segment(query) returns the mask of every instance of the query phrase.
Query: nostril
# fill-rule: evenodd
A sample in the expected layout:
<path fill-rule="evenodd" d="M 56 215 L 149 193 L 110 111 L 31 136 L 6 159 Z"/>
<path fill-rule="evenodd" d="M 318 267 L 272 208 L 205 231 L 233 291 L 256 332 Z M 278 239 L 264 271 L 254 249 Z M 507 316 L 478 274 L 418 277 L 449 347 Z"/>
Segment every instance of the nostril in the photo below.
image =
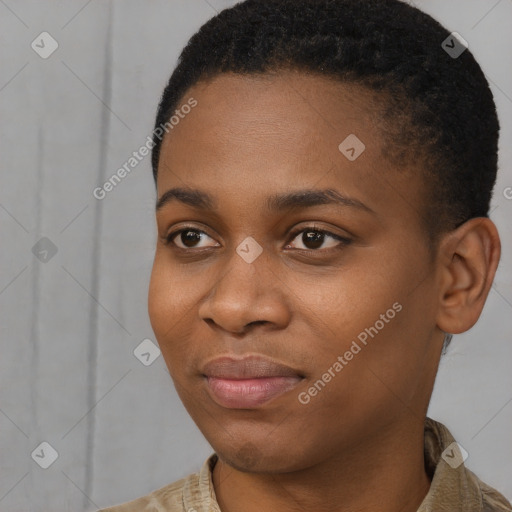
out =
<path fill-rule="evenodd" d="M 254 321 L 247 324 L 248 326 L 255 325 L 265 324 L 267 322 L 265 321 Z"/>

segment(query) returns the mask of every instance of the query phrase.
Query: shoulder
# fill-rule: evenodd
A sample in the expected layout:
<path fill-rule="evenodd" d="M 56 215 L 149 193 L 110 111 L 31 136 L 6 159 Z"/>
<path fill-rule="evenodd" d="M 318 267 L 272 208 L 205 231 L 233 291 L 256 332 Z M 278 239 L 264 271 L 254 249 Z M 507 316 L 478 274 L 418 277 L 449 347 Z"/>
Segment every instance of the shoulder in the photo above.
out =
<path fill-rule="evenodd" d="M 187 512 L 194 509 L 198 512 L 205 510 L 220 512 L 213 489 L 212 472 L 217 460 L 217 454 L 213 453 L 204 462 L 199 472 L 191 474 L 186 477 L 153 491 L 147 495 L 125 503 L 102 509 L 96 512 Z"/>
<path fill-rule="evenodd" d="M 475 480 L 480 489 L 482 504 L 482 512 L 512 512 L 512 504 L 498 491 L 481 480 L 473 473 L 469 470 L 467 470 Z"/>
<path fill-rule="evenodd" d="M 183 492 L 185 487 L 188 487 L 195 482 L 197 482 L 198 474 L 191 474 L 191 475 L 153 491 L 147 495 L 136 499 L 132 501 L 99 510 L 98 512 L 183 512 Z"/>
<path fill-rule="evenodd" d="M 512 507 L 508 500 L 498 491 L 484 482 L 464 464 L 465 459 L 451 432 L 441 423 L 426 417 L 425 426 L 425 466 L 431 478 L 431 487 L 418 512 L 425 512 L 433 510 L 469 510 L 477 512 L 512 512 Z"/>

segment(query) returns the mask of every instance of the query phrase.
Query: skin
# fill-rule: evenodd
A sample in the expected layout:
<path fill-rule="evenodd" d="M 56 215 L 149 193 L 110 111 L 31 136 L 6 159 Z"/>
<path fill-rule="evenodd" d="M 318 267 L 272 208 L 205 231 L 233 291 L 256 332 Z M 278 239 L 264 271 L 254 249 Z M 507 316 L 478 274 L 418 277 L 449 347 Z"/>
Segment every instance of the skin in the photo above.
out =
<path fill-rule="evenodd" d="M 195 98 L 199 104 L 165 137 L 160 158 L 157 185 L 158 199 L 172 187 L 199 188 L 218 200 L 218 210 L 200 209 L 174 199 L 157 211 L 158 238 L 149 291 L 149 317 L 174 384 L 189 413 L 220 458 L 212 472 L 216 497 L 223 512 L 282 511 L 416 511 L 431 485 L 423 460 L 423 426 L 446 332 L 461 333 L 472 327 L 479 317 L 493 280 L 501 250 L 496 226 L 487 218 L 475 218 L 443 236 L 432 259 L 420 220 L 423 185 L 419 170 L 400 171 L 382 157 L 383 136 L 372 112 L 377 106 L 374 96 L 361 89 L 318 76 L 283 70 L 275 75 L 247 76 L 224 74 L 193 86 L 182 99 Z M 254 409 L 227 409 L 213 402 L 199 368 L 215 356 L 262 354 L 300 371 L 304 378 L 295 388 Z M 298 190 L 330 188 L 361 202 L 372 210 L 328 204 L 271 213 L 264 208 L 266 196 Z M 374 325 L 397 302 L 403 307 L 307 405 L 298 401 L 298 394 L 308 390 L 366 328 Z M 291 230 L 314 226 L 352 240 L 346 245 L 328 236 L 315 245 Z M 348 161 L 337 146 L 350 134 L 355 134 L 367 147 L 355 161 Z M 255 239 L 264 251 L 251 264 L 242 259 L 235 250 L 248 235 Z M 168 234 L 184 226 L 206 232 L 187 247 L 178 233 L 173 239 L 176 246 L 164 243 Z"/>

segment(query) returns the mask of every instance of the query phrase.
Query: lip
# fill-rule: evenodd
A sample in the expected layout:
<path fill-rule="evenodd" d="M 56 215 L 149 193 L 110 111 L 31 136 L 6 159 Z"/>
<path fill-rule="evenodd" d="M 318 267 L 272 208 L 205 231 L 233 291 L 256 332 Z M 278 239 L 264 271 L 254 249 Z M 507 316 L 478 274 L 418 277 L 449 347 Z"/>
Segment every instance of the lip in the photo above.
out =
<path fill-rule="evenodd" d="M 242 358 L 237 358 L 229 356 L 214 359 L 206 364 L 202 370 L 202 374 L 206 378 L 207 388 L 212 398 L 217 404 L 227 408 L 249 409 L 258 407 L 294 388 L 303 378 L 300 371 L 262 356 L 249 356 Z"/>

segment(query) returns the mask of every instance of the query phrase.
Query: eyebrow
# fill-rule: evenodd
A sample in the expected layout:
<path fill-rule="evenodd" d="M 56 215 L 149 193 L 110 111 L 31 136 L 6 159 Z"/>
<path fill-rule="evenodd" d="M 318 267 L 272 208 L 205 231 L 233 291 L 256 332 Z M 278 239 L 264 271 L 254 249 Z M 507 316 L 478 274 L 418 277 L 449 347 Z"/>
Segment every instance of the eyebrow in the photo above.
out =
<path fill-rule="evenodd" d="M 353 207 L 376 215 L 376 212 L 357 199 L 346 196 L 332 189 L 305 189 L 282 194 L 275 194 L 268 197 L 265 202 L 267 210 L 271 212 L 279 212 L 296 208 L 306 208 L 319 205 L 330 204 L 346 207 Z M 200 209 L 206 210 L 217 211 L 218 207 L 217 201 L 209 194 L 198 189 L 183 187 L 176 187 L 168 190 L 156 201 L 156 213 L 168 204 L 174 201 L 179 201 L 189 206 Z"/>

